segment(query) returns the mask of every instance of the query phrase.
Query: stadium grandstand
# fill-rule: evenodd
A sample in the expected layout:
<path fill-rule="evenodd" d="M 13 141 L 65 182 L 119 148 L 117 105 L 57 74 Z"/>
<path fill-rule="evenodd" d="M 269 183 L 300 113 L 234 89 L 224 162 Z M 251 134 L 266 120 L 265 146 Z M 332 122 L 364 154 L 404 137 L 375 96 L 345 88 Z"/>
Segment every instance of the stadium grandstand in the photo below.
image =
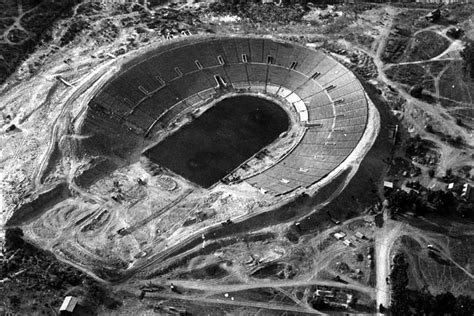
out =
<path fill-rule="evenodd" d="M 347 158 L 358 143 L 364 133 L 368 115 L 366 94 L 360 82 L 351 72 L 331 57 L 320 51 L 296 44 L 267 38 L 239 37 L 190 37 L 184 40 L 174 40 L 146 52 L 124 63 L 119 70 L 99 91 L 89 102 L 90 109 L 112 117 L 129 130 L 144 137 L 152 135 L 159 129 L 169 125 L 178 115 L 190 107 L 194 107 L 207 103 L 217 97 L 229 92 L 250 91 L 264 93 L 271 97 L 285 100 L 293 106 L 299 122 L 304 128 L 304 134 L 297 146 L 275 163 L 242 180 L 259 189 L 275 195 L 285 194 L 303 187 L 308 187 L 326 176 Z"/>

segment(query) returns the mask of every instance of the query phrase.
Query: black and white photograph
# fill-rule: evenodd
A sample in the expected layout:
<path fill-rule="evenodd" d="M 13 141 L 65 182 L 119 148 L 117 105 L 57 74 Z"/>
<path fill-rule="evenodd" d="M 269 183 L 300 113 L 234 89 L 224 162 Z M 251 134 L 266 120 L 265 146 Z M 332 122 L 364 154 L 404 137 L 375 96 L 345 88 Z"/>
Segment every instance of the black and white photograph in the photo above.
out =
<path fill-rule="evenodd" d="M 317 315 L 474 316 L 474 0 L 0 0 L 0 315 L 94 315 L 296 316 Z"/>

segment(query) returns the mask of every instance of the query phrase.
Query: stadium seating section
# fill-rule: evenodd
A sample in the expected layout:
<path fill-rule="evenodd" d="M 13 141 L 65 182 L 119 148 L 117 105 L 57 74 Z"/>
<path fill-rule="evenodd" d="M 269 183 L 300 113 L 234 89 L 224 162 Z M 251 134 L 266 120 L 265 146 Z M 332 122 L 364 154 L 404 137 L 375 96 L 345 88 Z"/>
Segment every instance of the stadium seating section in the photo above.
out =
<path fill-rule="evenodd" d="M 251 185 L 276 195 L 284 194 L 300 187 L 308 187 L 327 175 L 346 159 L 361 138 L 367 121 L 367 101 L 363 88 L 354 75 L 339 63 L 322 52 L 299 45 L 266 38 L 223 38 L 215 37 L 191 38 L 186 40 L 172 41 L 143 54 L 124 64 L 119 72 L 97 93 L 89 103 L 91 107 L 118 119 L 131 130 L 145 135 L 155 128 L 167 126 L 179 114 L 191 106 L 203 103 L 224 88 L 233 89 L 247 89 L 264 92 L 285 99 L 293 104 L 306 131 L 299 144 L 280 161 L 246 180 Z M 216 75 L 226 83 L 224 87 L 218 85 Z"/>

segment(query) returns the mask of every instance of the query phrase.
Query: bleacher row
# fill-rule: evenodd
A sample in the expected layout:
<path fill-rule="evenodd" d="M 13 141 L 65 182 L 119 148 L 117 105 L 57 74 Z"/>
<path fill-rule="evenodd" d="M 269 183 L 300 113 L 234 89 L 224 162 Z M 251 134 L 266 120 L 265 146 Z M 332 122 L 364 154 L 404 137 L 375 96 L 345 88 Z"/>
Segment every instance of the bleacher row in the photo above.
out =
<path fill-rule="evenodd" d="M 367 104 L 363 88 L 355 76 L 340 64 L 325 54 L 299 45 L 262 38 L 212 38 L 191 39 L 163 46 L 136 59 L 123 66 L 121 70 L 90 102 L 90 106 L 111 113 L 144 134 L 157 126 L 166 126 L 178 114 L 190 106 L 206 101 L 223 88 L 217 80 L 221 80 L 230 88 L 248 88 L 276 95 L 289 101 L 300 114 L 300 120 L 308 126 L 301 143 L 278 164 L 247 180 L 250 184 L 276 194 L 283 194 L 302 186 L 307 187 L 325 176 L 345 159 L 356 145 L 364 132 L 367 118 Z"/>

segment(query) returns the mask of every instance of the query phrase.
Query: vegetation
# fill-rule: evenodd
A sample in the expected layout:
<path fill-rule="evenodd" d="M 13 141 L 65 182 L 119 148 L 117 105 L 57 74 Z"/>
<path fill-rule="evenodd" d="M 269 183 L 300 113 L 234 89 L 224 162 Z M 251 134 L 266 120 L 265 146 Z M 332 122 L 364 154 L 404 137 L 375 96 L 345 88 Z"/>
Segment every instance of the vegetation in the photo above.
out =
<path fill-rule="evenodd" d="M 23 314 L 56 314 L 65 295 L 75 295 L 82 298 L 81 303 L 85 311 L 89 314 L 93 314 L 95 309 L 102 304 L 109 308 L 114 308 L 121 304 L 110 296 L 107 289 L 80 271 L 57 260 L 53 254 L 37 248 L 23 240 L 23 231 L 19 228 L 6 229 L 4 261 L 0 261 L 0 279 L 4 282 L 0 282 L 0 291 L 4 296 L 3 305 L 0 309 L 0 313 L 14 313 L 19 311 Z"/>
<path fill-rule="evenodd" d="M 422 16 L 426 13 L 423 11 L 413 10 L 415 11 L 404 11 L 399 14 L 394 21 L 394 26 L 388 38 L 388 40 L 383 53 L 381 57 L 384 62 L 389 63 L 395 63 L 400 62 L 403 58 L 411 41 L 411 38 L 414 32 L 418 29 L 428 26 L 427 22 Z"/>
<path fill-rule="evenodd" d="M 464 55 L 464 61 L 456 61 L 451 63 L 448 68 L 441 77 L 439 83 L 440 95 L 446 98 L 459 102 L 470 103 L 474 102 L 471 95 L 471 91 L 474 91 L 474 81 L 471 75 L 474 59 L 474 51 L 470 52 L 465 49 L 462 54 Z"/>
<path fill-rule="evenodd" d="M 392 293 L 392 300 L 390 308 L 391 314 L 396 315 L 472 315 L 474 312 L 474 301 L 471 297 L 463 295 L 456 297 L 451 293 L 447 292 L 436 295 L 433 295 L 426 291 L 411 291 L 407 288 L 408 284 L 408 260 L 404 254 L 400 253 L 393 258 L 393 267 L 390 276 L 390 281 Z"/>
<path fill-rule="evenodd" d="M 0 45 L 0 56 L 4 57 L 0 59 L 0 84 L 4 82 L 10 74 L 14 72 L 19 64 L 35 49 L 36 45 L 42 41 L 46 42 L 51 40 L 51 27 L 55 21 L 70 14 L 74 1 L 58 1 L 54 2 L 48 1 L 31 1 L 31 3 L 27 2 L 23 3 L 23 10 L 24 14 L 19 21 L 20 25 L 29 33 L 26 33 L 18 29 L 9 33 L 8 38 L 16 45 L 10 45 L 6 42 Z M 4 32 L 6 28 L 15 21 L 11 18 L 19 16 L 17 1 L 4 1 L 0 3 L 0 16 L 8 17 L 8 20 L 4 20 L 0 27 L 0 32 Z"/>
<path fill-rule="evenodd" d="M 421 157 L 431 152 L 433 150 L 432 149 L 436 148 L 436 144 L 431 141 L 424 139 L 421 138 L 420 135 L 416 135 L 416 136 L 408 139 L 405 146 L 405 151 L 408 157 L 413 158 L 417 157 Z"/>
<path fill-rule="evenodd" d="M 463 68 L 463 69 L 465 73 L 470 79 L 474 79 L 474 41 L 472 40 L 467 40 L 466 43 L 465 47 L 461 53 L 461 55 L 464 61 Z"/>
<path fill-rule="evenodd" d="M 394 81 L 396 81 L 409 86 L 413 86 L 418 85 L 430 91 L 434 91 L 434 87 L 433 78 L 419 65 L 409 64 L 407 65 L 399 65 L 388 68 L 385 72 L 388 78 Z"/>
<path fill-rule="evenodd" d="M 397 254 L 393 260 L 393 266 L 392 270 L 390 274 L 391 294 L 391 304 L 390 308 L 391 312 L 395 315 L 408 315 L 409 310 L 408 307 L 408 294 L 407 290 L 408 280 L 408 275 L 407 271 L 408 267 L 408 263 L 406 257 L 402 254 Z"/>
<path fill-rule="evenodd" d="M 411 40 L 410 46 L 407 50 L 406 55 L 406 61 L 410 61 L 427 60 L 439 55 L 448 48 L 450 43 L 445 37 L 441 36 L 434 32 L 428 31 L 424 31 L 415 35 Z"/>
<path fill-rule="evenodd" d="M 90 28 L 90 24 L 86 21 L 82 19 L 75 19 L 77 20 L 73 21 L 63 36 L 60 40 L 60 46 L 64 46 L 68 44 L 74 40 L 77 35 L 78 35 L 86 29 Z"/>
<path fill-rule="evenodd" d="M 412 211 L 415 215 L 420 216 L 424 215 L 428 212 L 433 212 L 439 215 L 450 216 L 473 217 L 472 212 L 468 211 L 474 209 L 474 204 L 464 200 L 460 195 L 462 189 L 460 185 L 451 190 L 447 191 L 441 190 L 433 191 L 428 189 L 424 189 L 416 182 L 408 185 L 413 189 L 408 193 L 402 190 L 395 190 L 387 194 L 387 199 L 390 203 L 391 210 L 395 213 Z M 451 175 L 448 174 L 445 178 L 450 179 Z"/>

